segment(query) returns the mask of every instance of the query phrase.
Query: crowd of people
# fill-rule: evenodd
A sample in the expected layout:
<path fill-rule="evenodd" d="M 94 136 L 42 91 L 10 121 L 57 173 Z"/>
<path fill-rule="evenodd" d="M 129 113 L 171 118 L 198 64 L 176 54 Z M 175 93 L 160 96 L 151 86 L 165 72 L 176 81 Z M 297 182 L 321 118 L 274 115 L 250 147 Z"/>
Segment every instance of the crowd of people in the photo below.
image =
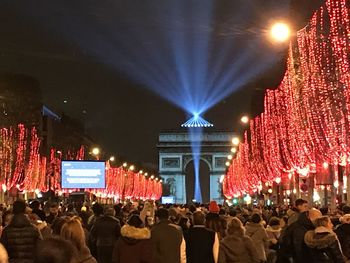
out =
<path fill-rule="evenodd" d="M 135 205 L 131 203 L 126 204 L 106 205 L 95 203 L 91 205 L 71 203 L 65 206 L 54 202 L 43 204 L 35 200 L 28 204 L 21 200 L 15 201 L 11 207 L 0 206 L 2 217 L 0 256 L 0 263 L 146 263 L 295 263 L 335 263 L 350 262 L 350 206 L 342 205 L 332 213 L 325 207 L 318 209 L 310 207 L 306 200 L 297 199 L 293 207 L 276 206 L 272 207 L 252 206 L 236 206 L 218 205 L 214 200 L 208 204 L 178 205 L 160 205 L 150 201 Z"/>

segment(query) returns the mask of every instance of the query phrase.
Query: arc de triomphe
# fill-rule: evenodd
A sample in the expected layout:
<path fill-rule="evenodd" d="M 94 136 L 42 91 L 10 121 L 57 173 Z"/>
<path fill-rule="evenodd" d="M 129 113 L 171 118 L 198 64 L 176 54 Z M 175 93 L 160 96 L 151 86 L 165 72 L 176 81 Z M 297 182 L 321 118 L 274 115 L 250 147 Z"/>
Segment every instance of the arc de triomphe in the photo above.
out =
<path fill-rule="evenodd" d="M 157 147 L 159 152 L 159 174 L 167 187 L 167 195 L 175 196 L 176 203 L 185 203 L 193 200 L 193 159 L 191 145 L 191 140 L 201 140 L 200 173 L 203 203 L 212 200 L 219 202 L 223 202 L 223 198 L 221 190 L 220 177 L 225 174 L 227 157 L 232 146 L 231 141 L 236 134 L 228 131 L 214 131 L 210 129 L 203 129 L 201 133 L 191 135 L 185 131 L 164 132 L 160 133 Z"/>

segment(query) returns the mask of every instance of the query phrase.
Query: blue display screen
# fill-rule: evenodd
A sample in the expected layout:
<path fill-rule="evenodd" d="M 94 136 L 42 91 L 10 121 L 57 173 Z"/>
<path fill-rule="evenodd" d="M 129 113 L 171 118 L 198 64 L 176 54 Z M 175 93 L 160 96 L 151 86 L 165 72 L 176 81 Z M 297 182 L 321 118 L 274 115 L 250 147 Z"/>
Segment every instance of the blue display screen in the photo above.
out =
<path fill-rule="evenodd" d="M 101 189 L 105 188 L 105 162 L 101 161 L 62 161 L 61 166 L 61 185 L 63 189 L 89 188 L 97 189 Z"/>

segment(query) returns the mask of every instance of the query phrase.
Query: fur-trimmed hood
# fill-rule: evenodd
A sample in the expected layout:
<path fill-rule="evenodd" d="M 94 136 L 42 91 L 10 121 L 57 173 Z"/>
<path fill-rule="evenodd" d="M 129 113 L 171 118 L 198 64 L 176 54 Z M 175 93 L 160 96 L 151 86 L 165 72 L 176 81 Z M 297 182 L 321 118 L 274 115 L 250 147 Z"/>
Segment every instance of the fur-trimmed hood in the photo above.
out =
<path fill-rule="evenodd" d="M 307 246 L 313 248 L 319 249 L 323 249 L 328 247 L 333 243 L 338 241 L 336 234 L 333 232 L 324 227 L 319 227 L 314 230 L 308 231 L 305 235 L 304 240 Z"/>
<path fill-rule="evenodd" d="M 145 228 L 137 228 L 133 226 L 126 224 L 121 229 L 121 236 L 125 239 L 139 240 L 150 239 L 151 237 L 151 233 L 149 229 L 144 227 Z"/>
<path fill-rule="evenodd" d="M 279 226 L 272 226 L 269 225 L 266 227 L 266 231 L 269 232 L 277 233 L 281 233 L 282 228 Z"/>

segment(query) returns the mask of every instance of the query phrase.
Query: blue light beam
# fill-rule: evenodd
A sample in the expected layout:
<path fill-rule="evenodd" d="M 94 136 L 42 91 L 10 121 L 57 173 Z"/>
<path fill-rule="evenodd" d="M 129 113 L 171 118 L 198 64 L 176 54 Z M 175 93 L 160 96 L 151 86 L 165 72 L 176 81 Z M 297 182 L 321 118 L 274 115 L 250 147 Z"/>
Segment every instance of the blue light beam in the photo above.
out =
<path fill-rule="evenodd" d="M 207 127 L 211 127 L 215 126 L 198 115 L 195 115 L 187 121 L 181 125 L 181 127 L 192 128 Z"/>

